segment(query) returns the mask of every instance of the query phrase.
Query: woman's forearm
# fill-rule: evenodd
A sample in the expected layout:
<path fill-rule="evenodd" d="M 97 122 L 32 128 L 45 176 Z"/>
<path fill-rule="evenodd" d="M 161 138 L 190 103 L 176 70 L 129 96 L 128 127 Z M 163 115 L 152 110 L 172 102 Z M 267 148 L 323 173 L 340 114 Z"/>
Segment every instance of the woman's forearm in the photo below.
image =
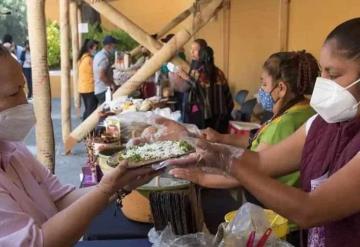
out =
<path fill-rule="evenodd" d="M 248 136 L 244 135 L 245 136 L 236 136 L 232 134 L 220 134 L 220 141 L 218 142 L 225 144 L 234 146 L 243 148 L 247 148 L 249 144 L 249 140 Z"/>
<path fill-rule="evenodd" d="M 62 247 L 73 246 L 80 238 L 83 234 L 93 218 L 103 210 L 109 202 L 110 196 L 106 192 L 101 190 L 100 187 L 96 187 L 78 199 L 73 203 L 52 217 L 41 226 L 44 238 L 44 247 Z"/>
<path fill-rule="evenodd" d="M 268 208 L 273 210 L 296 223 L 297 224 L 302 227 L 307 227 L 311 225 L 309 222 L 308 211 L 304 205 L 310 205 L 308 201 L 310 196 L 306 193 L 296 188 L 284 185 L 278 181 L 261 172 L 254 167 L 244 164 L 236 163 L 232 168 L 231 174 L 239 181 L 241 185 L 249 191 L 261 202 Z"/>
<path fill-rule="evenodd" d="M 91 191 L 96 187 L 94 186 L 90 187 L 89 187 L 77 189 L 68 194 L 59 200 L 55 202 L 55 203 L 57 207 L 58 211 L 60 211 L 66 208 L 77 200 Z"/>
<path fill-rule="evenodd" d="M 232 177 L 227 176 L 219 174 L 212 174 L 208 173 L 210 174 L 204 174 L 199 180 L 199 185 L 203 186 L 204 187 L 211 188 L 224 189 L 228 189 L 235 188 L 240 186 L 240 184 L 238 180 Z"/>

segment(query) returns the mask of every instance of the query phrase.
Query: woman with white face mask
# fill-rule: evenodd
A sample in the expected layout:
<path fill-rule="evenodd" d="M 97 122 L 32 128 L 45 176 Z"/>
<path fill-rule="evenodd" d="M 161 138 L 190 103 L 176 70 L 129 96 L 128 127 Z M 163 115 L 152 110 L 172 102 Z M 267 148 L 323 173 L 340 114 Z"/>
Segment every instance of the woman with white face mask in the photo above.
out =
<path fill-rule="evenodd" d="M 121 164 L 111 172 L 105 175 L 97 186 L 84 189 L 77 189 L 73 186 L 61 184 L 58 179 L 35 159 L 22 142 L 35 123 L 35 118 L 32 105 L 27 103 L 24 91 L 24 80 L 20 64 L 16 62 L 5 48 L 0 45 L 0 62 L 1 66 L 0 75 L 0 201 L 0 246 L 47 247 L 58 247 L 73 246 L 83 234 L 93 218 L 106 207 L 116 193 L 121 190 L 130 190 L 148 181 L 155 175 L 150 168 L 142 168 L 128 171 L 126 162 Z"/>
<path fill-rule="evenodd" d="M 359 246 L 360 232 L 360 155 L 360 115 L 358 106 L 360 99 L 360 18 L 356 18 L 341 24 L 332 31 L 326 39 L 320 53 L 321 77 L 317 78 L 310 104 L 319 113 L 287 139 L 278 144 L 259 152 L 244 151 L 231 147 L 208 143 L 202 139 L 197 141 L 197 153 L 183 159 L 169 161 L 170 164 L 179 166 L 188 165 L 192 166 L 199 165 L 216 168 L 227 172 L 238 180 L 238 183 L 249 191 L 264 205 L 296 223 L 301 227 L 308 229 L 308 246 L 317 246 L 336 247 L 341 246 L 352 247 Z M 300 170 L 301 189 L 284 185 L 272 177 L 278 177 L 297 170 Z"/>

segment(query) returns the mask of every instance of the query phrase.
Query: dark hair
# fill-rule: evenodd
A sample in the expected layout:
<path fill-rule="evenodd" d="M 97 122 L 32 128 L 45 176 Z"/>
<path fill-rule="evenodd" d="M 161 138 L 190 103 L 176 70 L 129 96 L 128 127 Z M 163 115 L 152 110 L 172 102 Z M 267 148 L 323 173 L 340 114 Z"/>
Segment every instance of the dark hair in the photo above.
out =
<path fill-rule="evenodd" d="M 208 46 L 201 48 L 199 54 L 199 61 L 204 67 L 205 72 L 208 77 L 210 81 L 210 82 L 215 83 L 217 74 L 216 71 L 216 67 L 214 63 L 214 53 L 212 48 Z"/>
<path fill-rule="evenodd" d="M 355 18 L 347 21 L 337 26 L 334 30 L 330 32 L 325 41 L 325 43 L 332 40 L 336 41 L 336 47 L 342 55 L 349 59 L 360 59 L 360 18 Z"/>
<path fill-rule="evenodd" d="M 96 45 L 98 44 L 93 40 L 89 39 L 85 39 L 85 40 L 80 50 L 78 57 L 78 62 L 82 57 L 85 53 L 86 53 Z"/>
<path fill-rule="evenodd" d="M 311 54 L 304 51 L 292 52 L 280 52 L 272 54 L 264 63 L 263 67 L 268 73 L 272 78 L 275 83 L 282 81 L 286 83 L 289 87 L 292 92 L 297 96 L 302 96 L 306 94 L 311 94 L 316 80 L 320 73 L 319 65 L 315 57 Z"/>
<path fill-rule="evenodd" d="M 9 49 L 6 49 L 1 43 L 0 46 L 0 57 L 3 56 L 9 55 L 10 54 L 8 50 Z"/>
<path fill-rule="evenodd" d="M 200 47 L 200 49 L 203 48 L 207 47 L 208 45 L 206 41 L 207 40 L 201 39 L 195 39 L 193 42 L 198 44 Z"/>
<path fill-rule="evenodd" d="M 9 34 L 5 34 L 2 39 L 2 43 L 13 43 L 13 37 Z"/>
<path fill-rule="evenodd" d="M 304 51 L 292 52 L 279 52 L 271 55 L 265 62 L 263 66 L 264 70 L 269 74 L 275 83 L 282 81 L 287 84 L 292 93 L 294 93 L 295 97 L 285 104 L 275 117 L 279 116 L 292 106 L 303 100 L 305 94 L 311 94 L 313 90 L 316 79 L 320 73 L 320 69 L 317 61 L 315 57 L 311 54 Z"/>

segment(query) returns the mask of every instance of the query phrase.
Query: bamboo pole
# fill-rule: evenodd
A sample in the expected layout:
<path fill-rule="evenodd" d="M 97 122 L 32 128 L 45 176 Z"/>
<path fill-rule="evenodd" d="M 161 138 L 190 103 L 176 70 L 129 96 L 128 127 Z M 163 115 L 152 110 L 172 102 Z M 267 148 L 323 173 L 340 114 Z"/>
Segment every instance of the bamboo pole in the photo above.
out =
<path fill-rule="evenodd" d="M 61 112 L 62 134 L 63 142 L 65 142 L 69 135 L 71 131 L 71 102 L 70 71 L 70 37 L 69 14 L 69 8 L 70 4 L 69 0 L 60 0 L 60 31 L 61 53 Z"/>
<path fill-rule="evenodd" d="M 280 0 L 279 23 L 279 35 L 280 51 L 287 51 L 288 49 L 288 32 L 289 20 L 290 4 L 290 0 Z"/>
<path fill-rule="evenodd" d="M 133 22 L 108 3 L 106 2 L 97 2 L 93 4 L 91 6 L 111 22 L 121 29 L 126 32 L 135 40 L 147 49 L 153 54 L 157 52 L 161 48 L 163 44 L 152 37 L 139 26 Z M 172 61 L 174 64 L 182 68 L 186 71 L 189 69 L 189 65 L 183 60 L 179 58 L 175 57 Z M 91 0 L 83 0 L 91 5 Z"/>
<path fill-rule="evenodd" d="M 183 21 L 194 12 L 194 6 L 191 6 L 191 7 L 187 9 L 182 12 L 177 16 L 173 19 L 166 25 L 157 33 L 157 37 L 158 39 L 162 37 L 174 28 Z M 130 54 L 132 57 L 138 55 L 141 51 L 141 46 L 138 46 L 131 51 Z"/>
<path fill-rule="evenodd" d="M 30 48 L 32 52 L 31 58 L 34 93 L 34 109 L 37 121 L 35 130 L 36 134 L 37 159 L 53 173 L 55 170 L 55 147 L 53 127 L 53 123 L 51 117 L 51 93 L 50 80 L 48 68 L 47 55 L 46 23 L 45 14 L 45 0 L 27 0 L 27 17 L 28 23 Z"/>
<path fill-rule="evenodd" d="M 159 69 L 163 63 L 167 61 L 176 54 L 177 50 L 183 47 L 190 39 L 193 35 L 211 19 L 221 6 L 223 0 L 214 0 L 202 12 L 196 20 L 198 29 L 192 31 L 184 30 L 179 31 L 177 34 L 156 53 L 151 57 L 149 61 L 142 66 L 133 76 L 114 93 L 114 99 L 115 99 L 123 95 L 128 95 L 138 88 L 142 83 Z M 74 130 L 70 135 L 65 144 L 65 151 L 69 152 L 75 144 L 87 135 L 91 130 L 95 128 L 99 118 L 99 108 L 95 112 Z"/>
<path fill-rule="evenodd" d="M 229 70 L 230 50 L 230 24 L 231 4 L 230 0 L 226 0 L 224 1 L 223 14 L 223 33 L 224 31 L 223 40 L 223 54 L 224 62 L 223 71 L 227 79 L 228 77 L 229 79 Z"/>
<path fill-rule="evenodd" d="M 73 75 L 72 80 L 73 84 L 73 90 L 74 108 L 75 106 L 77 116 L 80 117 L 81 98 L 78 89 L 78 66 L 77 61 L 79 53 L 79 44 L 78 37 L 79 39 L 78 24 L 77 7 L 77 3 L 73 0 L 70 3 L 70 22 L 71 26 L 72 54 L 72 67 Z"/>
<path fill-rule="evenodd" d="M 81 15 L 82 17 L 81 8 L 81 4 L 77 4 L 77 20 L 78 24 L 82 23 L 82 19 Z M 81 47 L 83 42 L 82 33 L 80 33 L 79 31 L 78 36 L 79 47 Z"/>

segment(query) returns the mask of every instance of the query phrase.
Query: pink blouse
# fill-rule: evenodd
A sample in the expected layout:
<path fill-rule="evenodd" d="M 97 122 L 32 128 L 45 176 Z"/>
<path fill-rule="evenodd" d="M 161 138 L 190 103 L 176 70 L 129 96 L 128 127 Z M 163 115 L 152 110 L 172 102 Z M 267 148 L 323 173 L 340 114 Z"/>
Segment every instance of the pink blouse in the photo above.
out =
<path fill-rule="evenodd" d="M 58 212 L 55 202 L 62 198 L 70 192 L 74 190 L 75 186 L 62 186 L 56 176 L 52 175 L 47 168 L 41 165 L 33 156 L 22 143 L 0 141 L 0 247 L 18 246 L 21 247 L 39 247 L 43 246 L 43 238 L 41 225 Z"/>

